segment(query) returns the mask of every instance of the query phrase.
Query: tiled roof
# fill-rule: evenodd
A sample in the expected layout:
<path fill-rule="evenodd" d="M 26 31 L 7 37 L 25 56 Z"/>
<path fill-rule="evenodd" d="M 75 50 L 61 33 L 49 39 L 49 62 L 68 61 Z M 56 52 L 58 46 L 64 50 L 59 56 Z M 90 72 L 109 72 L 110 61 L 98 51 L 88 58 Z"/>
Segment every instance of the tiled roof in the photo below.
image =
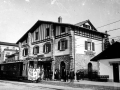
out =
<path fill-rule="evenodd" d="M 15 43 L 17 44 L 22 41 L 27 37 L 29 32 L 32 32 L 37 29 L 39 25 L 43 23 L 48 24 L 62 25 L 61 26 L 63 25 L 66 26 L 77 27 L 81 28 L 83 27 L 79 27 L 76 23 L 75 25 L 67 23 L 61 23 L 57 22 L 47 21 L 38 20 L 25 34 Z M 91 23 L 89 20 L 85 20 L 87 21 L 80 22 L 83 23 L 88 22 L 95 28 Z M 97 33 L 104 34 L 106 33 L 99 32 Z M 97 31 L 96 28 L 95 30 Z"/>
<path fill-rule="evenodd" d="M 79 26 L 81 26 L 86 23 L 88 23 L 93 27 L 96 32 L 97 30 L 90 21 L 91 20 L 86 20 L 81 22 L 80 22 L 74 25 L 81 27 Z"/>

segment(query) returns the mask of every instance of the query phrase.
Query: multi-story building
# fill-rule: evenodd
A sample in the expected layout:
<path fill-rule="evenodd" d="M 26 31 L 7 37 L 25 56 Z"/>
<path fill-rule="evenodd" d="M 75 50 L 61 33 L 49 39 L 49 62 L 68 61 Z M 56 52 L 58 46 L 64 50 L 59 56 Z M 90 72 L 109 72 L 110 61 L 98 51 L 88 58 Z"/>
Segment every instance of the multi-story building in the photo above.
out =
<path fill-rule="evenodd" d="M 58 19 L 58 22 L 44 21 L 39 20 L 33 25 L 31 29 L 24 34 L 17 42 L 17 44 L 19 44 L 20 51 L 19 56 L 20 60 L 30 61 L 29 62 L 29 66 L 30 66 L 36 63 L 32 61 L 40 61 L 41 64 L 44 69 L 49 69 L 53 71 L 54 74 L 55 69 L 61 70 L 60 71 L 61 75 L 62 74 L 64 69 L 68 70 L 73 69 L 75 72 L 80 69 L 87 69 L 90 63 L 91 65 L 92 63 L 93 69 L 98 69 L 97 63 L 90 62 L 90 59 L 101 52 L 104 48 L 103 44 L 105 37 L 107 34 L 100 32 L 98 32 L 96 28 L 92 25 L 92 23 L 88 20 L 78 23 L 74 25 L 72 24 L 62 23 L 62 19 L 60 16 Z"/>
<path fill-rule="evenodd" d="M 10 55 L 12 54 L 17 52 L 16 51 L 20 50 L 19 49 L 18 45 L 14 43 L 2 42 L 0 42 L 0 63 L 4 62 L 5 61 L 7 57 L 5 56 Z"/>

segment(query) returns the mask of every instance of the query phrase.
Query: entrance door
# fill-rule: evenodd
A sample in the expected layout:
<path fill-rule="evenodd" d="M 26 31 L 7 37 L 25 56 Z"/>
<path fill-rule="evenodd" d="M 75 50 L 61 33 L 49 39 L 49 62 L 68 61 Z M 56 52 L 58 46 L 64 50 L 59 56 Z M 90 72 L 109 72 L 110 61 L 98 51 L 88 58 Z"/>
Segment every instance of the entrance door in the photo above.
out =
<path fill-rule="evenodd" d="M 92 63 L 90 63 L 92 62 L 88 63 L 88 77 L 91 81 L 92 77 Z"/>
<path fill-rule="evenodd" d="M 113 74 L 114 82 L 119 82 L 119 65 L 117 64 L 113 64 Z"/>
<path fill-rule="evenodd" d="M 60 65 L 60 69 L 61 79 L 65 78 L 64 77 L 63 75 L 64 75 L 65 64 L 63 60 Z"/>

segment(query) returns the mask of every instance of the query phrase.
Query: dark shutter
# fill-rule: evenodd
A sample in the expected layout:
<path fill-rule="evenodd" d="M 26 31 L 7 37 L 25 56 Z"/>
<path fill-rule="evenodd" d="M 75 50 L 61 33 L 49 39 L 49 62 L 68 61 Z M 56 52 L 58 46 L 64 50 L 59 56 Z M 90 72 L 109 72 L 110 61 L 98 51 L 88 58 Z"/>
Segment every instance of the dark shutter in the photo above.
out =
<path fill-rule="evenodd" d="M 87 43 L 87 41 L 85 41 L 85 50 L 88 50 Z"/>
<path fill-rule="evenodd" d="M 56 26 L 54 24 L 53 29 L 53 33 L 55 37 L 56 34 Z"/>
<path fill-rule="evenodd" d="M 39 46 L 37 46 L 36 49 L 37 55 L 39 52 Z"/>
<path fill-rule="evenodd" d="M 58 41 L 58 50 L 60 50 L 60 41 Z"/>
<path fill-rule="evenodd" d="M 95 51 L 95 46 L 93 41 L 92 44 L 92 50 Z"/>
<path fill-rule="evenodd" d="M 50 53 L 51 51 L 51 44 L 50 43 L 48 48 Z"/>
<path fill-rule="evenodd" d="M 26 49 L 23 49 L 23 51 L 22 55 L 24 56 L 24 50 Z"/>
<path fill-rule="evenodd" d="M 43 46 L 43 53 L 45 53 L 45 43 Z"/>
<path fill-rule="evenodd" d="M 65 40 L 65 49 L 67 49 L 68 44 L 68 40 Z"/>
<path fill-rule="evenodd" d="M 28 54 L 28 47 L 27 49 L 27 56 Z"/>
<path fill-rule="evenodd" d="M 28 49 L 26 47 L 25 52 L 25 56 L 28 55 Z"/>
<path fill-rule="evenodd" d="M 34 55 L 34 51 L 35 47 L 33 47 L 33 53 Z"/>

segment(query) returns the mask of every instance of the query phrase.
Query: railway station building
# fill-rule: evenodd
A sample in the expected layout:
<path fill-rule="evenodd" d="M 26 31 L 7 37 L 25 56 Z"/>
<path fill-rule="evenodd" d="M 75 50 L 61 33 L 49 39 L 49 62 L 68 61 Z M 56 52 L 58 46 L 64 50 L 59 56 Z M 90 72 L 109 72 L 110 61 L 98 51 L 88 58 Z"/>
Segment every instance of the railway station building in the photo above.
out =
<path fill-rule="evenodd" d="M 98 63 L 96 62 L 91 62 L 90 59 L 97 55 L 104 50 L 104 42 L 107 35 L 108 34 L 104 33 L 97 31 L 97 30 L 90 21 L 91 20 L 86 20 L 73 25 L 74 24 L 62 23 L 62 19 L 60 16 L 58 19 L 58 22 L 47 21 L 43 21 L 39 20 L 21 37 L 17 42 L 17 43 L 19 46 L 19 60 L 22 60 L 27 62 L 24 64 L 28 64 L 29 68 L 31 66 L 36 67 L 36 65 L 40 66 L 41 67 L 45 69 L 43 70 L 55 72 L 55 70 L 59 70 L 61 75 L 64 74 L 63 71 L 64 69 L 69 71 L 69 70 L 73 69 L 75 73 L 76 71 L 82 69 L 87 69 L 91 68 L 91 67 L 87 67 L 92 64 L 92 68 L 92 69 L 97 70 L 98 70 Z M 53 77 L 54 79 L 54 74 Z"/>

